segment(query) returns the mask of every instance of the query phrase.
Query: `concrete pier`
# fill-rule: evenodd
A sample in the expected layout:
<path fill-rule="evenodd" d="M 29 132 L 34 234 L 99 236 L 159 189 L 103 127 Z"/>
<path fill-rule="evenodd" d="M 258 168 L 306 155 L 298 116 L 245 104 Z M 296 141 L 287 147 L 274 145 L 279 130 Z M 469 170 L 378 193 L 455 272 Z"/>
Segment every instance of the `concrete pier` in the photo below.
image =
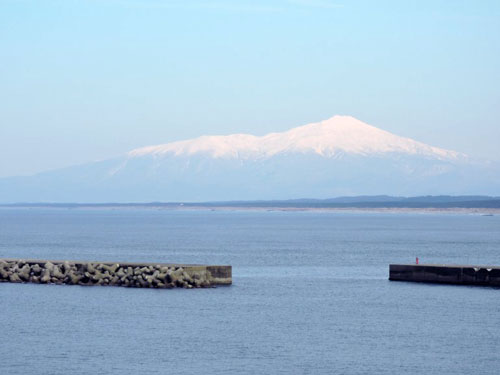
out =
<path fill-rule="evenodd" d="M 500 286 L 500 267 L 496 266 L 451 265 L 433 264 L 391 264 L 389 267 L 389 280 L 396 281 L 405 281 L 418 282 L 437 283 L 467 285 L 492 286 Z"/>
<path fill-rule="evenodd" d="M 20 259 L 0 259 L 0 282 L 58 284 L 93 286 L 93 285 L 135 287 L 144 288 L 172 288 L 176 287 L 193 288 L 213 287 L 219 285 L 232 285 L 232 267 L 228 265 L 201 265 L 157 263 L 136 263 L 94 262 Z"/>

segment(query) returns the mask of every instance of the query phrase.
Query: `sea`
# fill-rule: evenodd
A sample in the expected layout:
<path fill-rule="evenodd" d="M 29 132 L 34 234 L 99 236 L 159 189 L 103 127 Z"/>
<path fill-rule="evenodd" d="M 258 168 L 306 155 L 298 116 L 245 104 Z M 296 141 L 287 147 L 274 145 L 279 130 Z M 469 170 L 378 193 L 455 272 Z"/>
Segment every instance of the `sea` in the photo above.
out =
<path fill-rule="evenodd" d="M 500 216 L 442 213 L 380 213 L 311 211 L 116 209 L 9 208 L 0 210 L 0 257 L 69 260 L 168 262 L 233 265 L 233 285 L 229 287 L 161 290 L 111 287 L 90 287 L 0 283 L 0 374 L 7 374 L 302 374 L 500 374 L 500 288 L 425 284 L 388 281 L 389 263 L 414 263 L 417 256 L 424 263 L 500 265 Z"/>

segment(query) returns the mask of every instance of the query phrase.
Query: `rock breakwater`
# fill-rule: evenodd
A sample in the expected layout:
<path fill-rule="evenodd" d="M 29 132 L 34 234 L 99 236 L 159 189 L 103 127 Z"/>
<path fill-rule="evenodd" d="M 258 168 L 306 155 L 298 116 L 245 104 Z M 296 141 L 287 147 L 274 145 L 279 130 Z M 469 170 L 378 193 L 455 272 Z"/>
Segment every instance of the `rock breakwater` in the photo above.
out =
<path fill-rule="evenodd" d="M 232 283 L 231 266 L 178 265 L 174 264 L 92 262 L 31 260 L 13 259 L 0 259 L 0 282 L 52 284 L 61 284 L 91 286 L 116 286 L 146 288 L 172 288 L 176 287 L 189 288 L 206 288 L 218 285 L 228 285 Z"/>

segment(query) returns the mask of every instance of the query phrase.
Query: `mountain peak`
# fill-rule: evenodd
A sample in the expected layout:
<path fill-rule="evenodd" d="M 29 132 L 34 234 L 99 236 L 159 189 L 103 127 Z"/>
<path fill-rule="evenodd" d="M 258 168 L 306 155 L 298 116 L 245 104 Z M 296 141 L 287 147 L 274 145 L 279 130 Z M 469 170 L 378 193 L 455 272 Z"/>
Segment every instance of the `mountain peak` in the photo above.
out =
<path fill-rule="evenodd" d="M 382 130 L 349 116 L 335 116 L 326 120 L 297 127 L 284 132 L 271 133 L 263 136 L 236 134 L 225 136 L 207 136 L 138 149 L 120 157 L 24 177 L 0 179 L 0 199 L 6 202 L 32 201 L 75 202 L 217 201 L 232 200 L 291 199 L 304 197 L 325 198 L 337 196 L 370 195 L 395 195 L 399 196 L 453 194 L 497 194 L 500 189 L 500 165 L 465 159 L 463 154 L 434 147 Z"/>
<path fill-rule="evenodd" d="M 236 134 L 224 136 L 202 136 L 194 139 L 169 143 L 161 145 L 145 147 L 133 150 L 127 155 L 132 158 L 146 156 L 189 156 L 197 154 L 203 154 L 215 158 L 264 159 L 280 154 L 297 153 L 303 154 L 310 153 L 329 158 L 344 154 L 368 155 L 401 154 L 418 155 L 443 160 L 451 160 L 463 158 L 464 154 L 427 145 L 411 139 L 398 136 L 365 123 L 351 116 L 336 115 L 326 120 L 297 127 L 284 132 L 272 133 L 260 137 L 247 134 Z"/>

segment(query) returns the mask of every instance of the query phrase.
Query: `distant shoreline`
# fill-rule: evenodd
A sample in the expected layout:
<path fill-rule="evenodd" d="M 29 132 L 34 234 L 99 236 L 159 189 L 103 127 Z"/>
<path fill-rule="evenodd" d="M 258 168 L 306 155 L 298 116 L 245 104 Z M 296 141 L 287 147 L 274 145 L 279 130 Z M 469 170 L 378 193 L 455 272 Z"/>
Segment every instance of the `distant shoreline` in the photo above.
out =
<path fill-rule="evenodd" d="M 271 206 L 267 207 L 257 206 L 234 206 L 184 205 L 177 205 L 127 204 L 73 204 L 69 205 L 59 204 L 15 204 L 11 205 L 0 205 L 0 209 L 61 209 L 72 210 L 76 209 L 87 210 L 98 210 L 102 209 L 123 210 L 153 210 L 176 211 L 246 211 L 269 212 L 297 212 L 364 213 L 386 213 L 390 214 L 403 213 L 442 214 L 465 214 L 490 215 L 500 215 L 500 208 L 476 207 L 369 207 L 294 207 Z"/>
<path fill-rule="evenodd" d="M 0 208 L 25 208 L 29 209 L 44 208 L 67 209 L 143 209 L 166 210 L 200 210 L 223 211 L 272 211 L 295 212 L 305 211 L 318 212 L 413 213 L 442 213 L 496 215 L 500 215 L 500 197 L 474 195 L 462 196 L 432 196 L 402 197 L 382 195 L 376 196 L 356 196 L 321 199 L 259 200 L 243 201 L 245 200 L 192 202 L 159 202 L 117 203 L 110 202 L 98 203 L 58 203 L 48 202 L 42 203 L 30 202 L 6 204 L 0 204 Z"/>

